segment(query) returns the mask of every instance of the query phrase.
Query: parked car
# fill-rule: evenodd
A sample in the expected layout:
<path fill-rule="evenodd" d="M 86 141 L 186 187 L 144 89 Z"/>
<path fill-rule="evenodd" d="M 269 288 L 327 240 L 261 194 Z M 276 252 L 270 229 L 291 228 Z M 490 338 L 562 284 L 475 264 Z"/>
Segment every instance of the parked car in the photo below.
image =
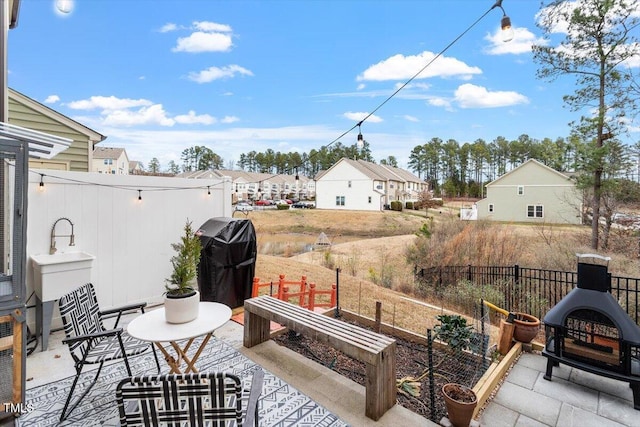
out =
<path fill-rule="evenodd" d="M 315 206 L 312 202 L 308 202 L 300 201 L 295 203 L 294 203 L 290 206 L 293 208 L 306 208 L 311 209 L 309 208 L 314 208 Z"/>
<path fill-rule="evenodd" d="M 253 210 L 253 206 L 252 206 L 246 202 L 240 202 L 236 204 L 235 210 L 240 211 L 246 212 L 251 211 Z"/>
<path fill-rule="evenodd" d="M 277 205 L 284 205 L 288 204 L 286 200 L 283 200 L 282 199 L 274 201 L 274 204 Z"/>
<path fill-rule="evenodd" d="M 255 205 L 256 204 L 258 206 L 268 206 L 273 204 L 271 200 L 263 199 L 256 201 Z"/>

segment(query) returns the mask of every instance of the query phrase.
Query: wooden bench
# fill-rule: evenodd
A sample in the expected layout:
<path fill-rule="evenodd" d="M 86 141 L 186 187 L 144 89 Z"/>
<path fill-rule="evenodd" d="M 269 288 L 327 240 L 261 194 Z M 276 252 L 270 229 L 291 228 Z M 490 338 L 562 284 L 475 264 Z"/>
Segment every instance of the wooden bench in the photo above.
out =
<path fill-rule="evenodd" d="M 249 348 L 266 341 L 270 339 L 270 321 L 274 321 L 309 338 L 328 344 L 347 355 L 366 364 L 366 397 L 365 415 L 376 421 L 396 403 L 396 341 L 388 337 L 328 316 L 323 315 L 277 299 L 270 296 L 266 295 L 249 299 L 244 301 L 244 346 Z"/>

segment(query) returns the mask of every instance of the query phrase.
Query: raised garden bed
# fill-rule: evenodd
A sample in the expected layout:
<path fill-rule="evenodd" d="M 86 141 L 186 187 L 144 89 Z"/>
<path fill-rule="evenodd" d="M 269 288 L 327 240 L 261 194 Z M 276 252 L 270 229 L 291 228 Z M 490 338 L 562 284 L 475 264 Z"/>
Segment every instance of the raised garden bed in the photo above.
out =
<path fill-rule="evenodd" d="M 459 359 L 452 356 L 445 346 L 434 342 L 432 364 L 434 368 L 434 383 L 432 387 L 427 374 L 429 366 L 426 338 L 405 330 L 394 328 L 389 325 L 382 325 L 382 333 L 394 337 L 397 342 L 396 366 L 398 379 L 404 379 L 407 388 L 416 383 L 420 385 L 417 395 L 398 393 L 398 404 L 431 420 L 438 421 L 447 414 L 440 391 L 443 385 L 450 382 L 458 382 L 474 388 L 479 399 L 478 410 L 483 405 L 510 365 L 512 358 L 507 355 L 500 364 L 485 361 L 487 374 L 483 375 L 482 360 L 479 356 L 466 352 Z M 293 333 L 285 333 L 273 338 L 277 343 L 286 347 L 335 371 L 359 384 L 364 385 L 365 375 L 365 368 L 364 364 L 345 355 L 330 346 Z M 343 319 L 371 329 L 374 322 L 370 319 L 360 317 L 353 313 L 343 311 Z M 435 397 L 435 408 L 432 412 L 430 397 L 433 389 Z"/>

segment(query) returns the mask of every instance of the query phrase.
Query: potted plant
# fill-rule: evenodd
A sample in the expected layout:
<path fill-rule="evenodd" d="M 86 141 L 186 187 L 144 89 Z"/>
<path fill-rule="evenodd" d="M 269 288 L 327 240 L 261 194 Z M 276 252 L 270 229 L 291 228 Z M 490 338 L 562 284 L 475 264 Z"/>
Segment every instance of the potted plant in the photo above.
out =
<path fill-rule="evenodd" d="M 442 387 L 442 391 L 449 420 L 454 427 L 468 427 L 473 416 L 474 411 L 477 404 L 477 396 L 473 390 L 461 384 L 455 383 L 447 383 Z M 459 356 L 462 351 L 470 348 L 473 331 L 473 327 L 467 324 L 467 319 L 459 315 L 453 315 L 443 314 L 435 317 L 441 323 L 434 328 L 436 338 L 446 343 L 453 354 Z"/>
<path fill-rule="evenodd" d="M 176 253 L 171 260 L 173 270 L 170 277 L 166 279 L 165 290 L 165 316 L 168 323 L 184 323 L 193 320 L 197 317 L 200 297 L 196 288 L 197 270 L 201 254 L 201 244 L 200 239 L 193 231 L 191 222 L 187 219 L 184 228 L 184 232 L 179 243 L 171 244 Z"/>

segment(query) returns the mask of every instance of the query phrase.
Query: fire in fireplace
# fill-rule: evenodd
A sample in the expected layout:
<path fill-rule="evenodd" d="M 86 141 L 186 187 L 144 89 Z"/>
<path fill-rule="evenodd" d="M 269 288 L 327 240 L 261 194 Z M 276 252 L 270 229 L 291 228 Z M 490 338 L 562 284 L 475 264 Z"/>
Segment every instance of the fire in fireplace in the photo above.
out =
<path fill-rule="evenodd" d="M 633 390 L 634 409 L 640 410 L 640 327 L 629 316 L 611 294 L 611 281 L 607 263 L 610 258 L 592 254 L 578 255 L 578 285 L 544 316 L 546 343 L 543 354 L 547 359 L 545 380 L 551 380 L 553 367 L 561 363 L 592 373 L 627 382 Z M 582 262 L 585 257 L 600 260 L 600 264 Z"/>

